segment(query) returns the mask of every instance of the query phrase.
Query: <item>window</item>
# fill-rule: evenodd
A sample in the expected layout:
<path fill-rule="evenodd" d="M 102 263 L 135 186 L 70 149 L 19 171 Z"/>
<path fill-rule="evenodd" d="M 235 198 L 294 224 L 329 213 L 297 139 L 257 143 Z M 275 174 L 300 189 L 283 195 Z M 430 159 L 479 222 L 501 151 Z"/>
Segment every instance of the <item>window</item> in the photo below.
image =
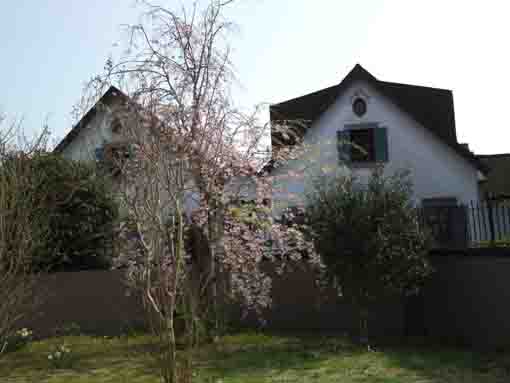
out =
<path fill-rule="evenodd" d="M 346 125 L 346 129 L 342 130 L 337 133 L 338 143 L 338 152 L 340 162 L 362 163 L 388 162 L 388 148 L 387 129 L 384 127 L 377 127 L 377 124 L 358 124 L 356 125 Z"/>
<path fill-rule="evenodd" d="M 111 143 L 95 149 L 96 160 L 111 171 L 112 175 L 116 175 L 119 174 L 125 160 L 131 158 L 133 152 L 130 144 L 124 143 Z"/>
<path fill-rule="evenodd" d="M 129 144 L 121 143 L 116 144 L 111 144 L 105 145 L 105 159 L 110 162 L 119 163 L 126 159 L 130 158 L 132 153 L 131 148 Z"/>
<path fill-rule="evenodd" d="M 360 98 L 356 98 L 354 101 L 352 106 L 354 114 L 355 114 L 359 117 L 361 117 L 366 113 L 367 109 L 367 105 L 364 99 Z"/>
<path fill-rule="evenodd" d="M 111 125 L 111 129 L 113 133 L 117 133 L 117 134 L 121 132 L 122 128 L 122 124 L 118 118 L 114 118 Z"/>
<path fill-rule="evenodd" d="M 95 148 L 95 157 L 96 161 L 101 162 L 104 160 L 104 147 L 100 146 L 102 147 L 99 147 Z"/>
<path fill-rule="evenodd" d="M 350 140 L 352 144 L 351 153 L 351 161 L 356 162 L 375 162 L 375 152 L 374 133 L 374 129 L 361 129 L 351 131 L 350 136 Z"/>

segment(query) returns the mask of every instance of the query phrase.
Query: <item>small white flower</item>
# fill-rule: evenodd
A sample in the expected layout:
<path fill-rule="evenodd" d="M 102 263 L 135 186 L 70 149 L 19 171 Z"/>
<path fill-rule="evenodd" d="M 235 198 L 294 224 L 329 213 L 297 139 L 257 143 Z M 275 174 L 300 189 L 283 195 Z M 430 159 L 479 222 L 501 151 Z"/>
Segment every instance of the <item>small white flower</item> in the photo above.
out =
<path fill-rule="evenodd" d="M 60 350 L 59 352 L 58 350 L 55 354 L 57 358 L 60 358 L 61 354 Z"/>
<path fill-rule="evenodd" d="M 53 356 L 52 355 L 48 355 L 48 359 L 51 360 L 53 359 Z"/>

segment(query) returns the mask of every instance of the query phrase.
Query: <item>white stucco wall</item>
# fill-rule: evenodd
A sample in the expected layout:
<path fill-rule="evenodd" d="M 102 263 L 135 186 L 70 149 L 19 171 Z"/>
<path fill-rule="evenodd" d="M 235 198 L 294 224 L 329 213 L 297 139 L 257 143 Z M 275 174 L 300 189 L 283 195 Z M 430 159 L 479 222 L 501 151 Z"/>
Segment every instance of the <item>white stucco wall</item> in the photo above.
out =
<path fill-rule="evenodd" d="M 478 200 L 478 171 L 472 165 L 398 107 L 366 82 L 356 82 L 346 89 L 321 117 L 314 123 L 305 136 L 305 144 L 318 149 L 307 157 L 318 161 L 311 166 L 317 169 L 324 166 L 338 167 L 337 142 L 337 131 L 343 130 L 346 124 L 375 123 L 380 127 L 386 127 L 388 136 L 388 151 L 389 158 L 385 170 L 388 174 L 399 169 L 410 169 L 413 182 L 416 202 L 420 203 L 423 198 L 454 197 L 461 203 L 467 203 L 472 200 Z M 278 180 L 274 195 L 274 205 L 277 211 L 287 205 L 288 194 L 302 194 L 306 188 L 302 179 L 295 178 L 290 180 Z M 275 170 L 274 174 L 277 179 L 291 171 L 310 165 L 310 161 L 301 159 Z M 367 113 L 359 119 L 352 111 L 352 102 L 355 97 L 360 95 L 367 101 Z M 368 174 L 368 168 L 357 165 L 350 169 L 362 178 Z"/>
<path fill-rule="evenodd" d="M 99 147 L 107 143 L 113 142 L 116 138 L 112 132 L 111 127 L 112 117 L 107 111 L 103 110 L 97 112 L 91 120 L 67 146 L 63 149 L 62 154 L 65 158 L 76 160 L 88 161 L 95 160 L 95 148 Z"/>

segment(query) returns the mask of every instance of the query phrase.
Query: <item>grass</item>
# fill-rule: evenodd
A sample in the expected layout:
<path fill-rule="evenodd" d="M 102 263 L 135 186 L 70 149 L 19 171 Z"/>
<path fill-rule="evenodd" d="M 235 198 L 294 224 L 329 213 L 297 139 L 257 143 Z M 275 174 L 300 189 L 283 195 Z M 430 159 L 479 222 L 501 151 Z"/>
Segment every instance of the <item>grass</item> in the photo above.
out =
<path fill-rule="evenodd" d="M 489 355 L 468 351 L 431 347 L 383 347 L 370 351 L 357 347 L 340 337 L 298 336 L 285 336 L 258 334 L 240 334 L 222 338 L 218 343 L 202 347 L 196 354 L 196 381 L 200 383 L 302 382 L 413 383 L 448 382 L 457 383 L 485 382 L 490 383 L 510 381 L 510 355 L 501 353 Z M 15 382 L 76 383 L 80 382 L 101 383 L 141 383 L 158 382 L 157 366 L 151 354 L 154 349 L 154 344 L 148 335 L 108 338 L 84 336 L 60 337 L 31 343 L 24 349 L 0 357 L 0 379 L 2 383 Z M 70 369 L 53 370 L 46 357 L 57 345 L 63 343 L 69 345 L 77 359 Z"/>

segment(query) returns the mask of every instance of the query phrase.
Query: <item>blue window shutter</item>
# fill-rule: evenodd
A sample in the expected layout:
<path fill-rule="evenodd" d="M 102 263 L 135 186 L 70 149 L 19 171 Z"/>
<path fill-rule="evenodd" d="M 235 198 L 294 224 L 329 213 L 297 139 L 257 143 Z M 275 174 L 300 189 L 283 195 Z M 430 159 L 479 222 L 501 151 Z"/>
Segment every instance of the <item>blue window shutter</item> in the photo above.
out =
<path fill-rule="evenodd" d="M 104 158 L 104 147 L 99 147 L 95 149 L 95 157 L 97 161 L 102 161 Z"/>
<path fill-rule="evenodd" d="M 375 128 L 374 131 L 375 153 L 375 158 L 376 162 L 388 162 L 389 159 L 388 154 L 388 149 L 387 128 L 385 127 L 381 127 L 379 128 Z"/>
<path fill-rule="evenodd" d="M 350 134 L 350 130 L 337 131 L 337 144 L 339 163 L 347 162 L 351 162 L 351 151 Z"/>

